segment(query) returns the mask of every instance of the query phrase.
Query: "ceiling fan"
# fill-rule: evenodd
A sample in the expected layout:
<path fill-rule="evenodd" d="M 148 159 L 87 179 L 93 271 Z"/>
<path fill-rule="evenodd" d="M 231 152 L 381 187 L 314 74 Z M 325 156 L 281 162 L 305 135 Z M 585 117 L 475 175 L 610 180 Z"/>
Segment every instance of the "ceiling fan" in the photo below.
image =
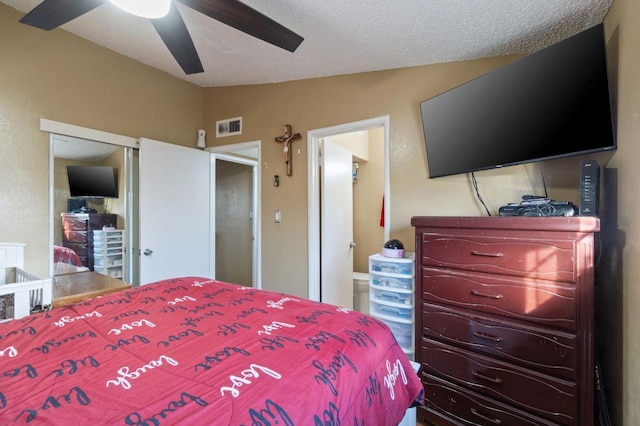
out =
<path fill-rule="evenodd" d="M 135 9 L 141 4 L 154 3 L 150 0 L 131 0 L 132 8 L 128 9 L 122 6 L 124 0 L 111 0 L 116 5 L 131 13 L 150 18 L 151 22 L 169 50 L 186 74 L 196 74 L 204 71 L 199 57 L 187 28 L 174 2 L 178 1 L 203 14 L 239 30 L 290 52 L 294 52 L 304 39 L 299 35 L 250 7 L 237 0 L 160 0 L 155 3 L 162 3 L 164 17 L 151 13 L 146 15 Z M 84 14 L 105 3 L 110 0 L 44 0 L 21 19 L 22 23 L 46 30 L 50 30 L 62 25 Z"/>

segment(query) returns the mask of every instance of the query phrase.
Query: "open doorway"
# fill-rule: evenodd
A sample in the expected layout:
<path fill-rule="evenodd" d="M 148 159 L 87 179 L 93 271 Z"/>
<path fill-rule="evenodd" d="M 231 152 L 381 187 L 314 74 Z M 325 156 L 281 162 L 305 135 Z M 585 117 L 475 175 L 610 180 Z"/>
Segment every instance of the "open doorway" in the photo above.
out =
<path fill-rule="evenodd" d="M 308 164 L 308 203 L 309 243 L 308 258 L 309 284 L 308 295 L 311 300 L 323 301 L 322 292 L 323 285 L 338 285 L 330 283 L 323 283 L 322 274 L 323 265 L 335 263 L 335 259 L 329 259 L 323 258 L 322 250 L 323 240 L 336 237 L 321 231 L 325 228 L 323 221 L 332 219 L 330 215 L 321 215 L 322 199 L 321 183 L 324 179 L 321 154 L 323 140 L 342 134 L 356 132 L 364 132 L 381 127 L 383 133 L 384 145 L 384 208 L 382 208 L 383 201 L 379 200 L 379 204 L 376 210 L 377 215 L 383 214 L 381 220 L 385 226 L 380 248 L 389 237 L 389 200 L 389 117 L 385 116 L 376 118 L 309 131 L 307 136 L 309 143 Z M 338 281 L 344 285 L 353 283 L 353 265 L 349 265 L 351 275 L 343 277 Z M 357 248 L 357 241 L 343 242 L 353 247 L 354 242 Z"/>
<path fill-rule="evenodd" d="M 212 196 L 215 200 L 215 209 L 213 218 L 215 241 L 213 257 L 215 279 L 261 288 L 260 249 L 260 176 L 258 167 L 260 163 L 260 141 L 206 148 L 211 154 L 213 182 Z"/>

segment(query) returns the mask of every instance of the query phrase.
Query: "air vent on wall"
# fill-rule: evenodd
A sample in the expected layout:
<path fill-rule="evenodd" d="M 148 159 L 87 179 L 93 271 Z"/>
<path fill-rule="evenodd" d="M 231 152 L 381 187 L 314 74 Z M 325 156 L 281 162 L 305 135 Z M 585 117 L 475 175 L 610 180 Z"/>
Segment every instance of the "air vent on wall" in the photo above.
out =
<path fill-rule="evenodd" d="M 238 135 L 242 134 L 242 116 L 234 118 L 216 121 L 216 137 L 224 137 L 229 136 Z"/>

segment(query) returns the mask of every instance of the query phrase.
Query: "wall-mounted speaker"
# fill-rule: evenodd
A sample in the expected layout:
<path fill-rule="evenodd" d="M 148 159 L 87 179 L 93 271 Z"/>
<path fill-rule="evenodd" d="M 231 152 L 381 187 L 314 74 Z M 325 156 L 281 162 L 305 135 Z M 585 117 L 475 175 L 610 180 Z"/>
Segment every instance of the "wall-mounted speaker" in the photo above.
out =
<path fill-rule="evenodd" d="M 581 162 L 580 185 L 579 215 L 584 216 L 597 216 L 599 212 L 599 204 L 600 168 L 598 162 L 594 160 L 584 160 Z"/>

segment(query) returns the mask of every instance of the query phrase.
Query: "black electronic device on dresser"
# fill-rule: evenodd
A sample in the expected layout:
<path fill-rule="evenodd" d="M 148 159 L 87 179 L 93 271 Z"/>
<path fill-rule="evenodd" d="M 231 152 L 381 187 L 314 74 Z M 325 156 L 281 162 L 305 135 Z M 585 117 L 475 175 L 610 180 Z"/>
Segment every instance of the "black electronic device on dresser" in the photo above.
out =
<path fill-rule="evenodd" d="M 599 231 L 600 219 L 593 217 L 413 217 L 411 223 L 415 227 L 416 249 L 416 361 L 421 364 L 421 376 L 425 389 L 425 405 L 418 408 L 418 419 L 434 425 L 594 425 L 594 415 L 594 235 Z"/>
<path fill-rule="evenodd" d="M 117 214 L 82 213 L 61 213 L 62 229 L 62 245 L 75 251 L 82 261 L 82 265 L 87 267 L 93 271 L 94 267 L 93 242 L 93 231 L 102 229 L 104 227 L 116 227 L 117 223 Z"/>
<path fill-rule="evenodd" d="M 599 196 L 600 174 L 600 168 L 598 162 L 594 160 L 584 160 L 581 162 L 580 175 L 580 190 L 579 213 L 582 216 L 598 216 L 599 212 Z"/>

